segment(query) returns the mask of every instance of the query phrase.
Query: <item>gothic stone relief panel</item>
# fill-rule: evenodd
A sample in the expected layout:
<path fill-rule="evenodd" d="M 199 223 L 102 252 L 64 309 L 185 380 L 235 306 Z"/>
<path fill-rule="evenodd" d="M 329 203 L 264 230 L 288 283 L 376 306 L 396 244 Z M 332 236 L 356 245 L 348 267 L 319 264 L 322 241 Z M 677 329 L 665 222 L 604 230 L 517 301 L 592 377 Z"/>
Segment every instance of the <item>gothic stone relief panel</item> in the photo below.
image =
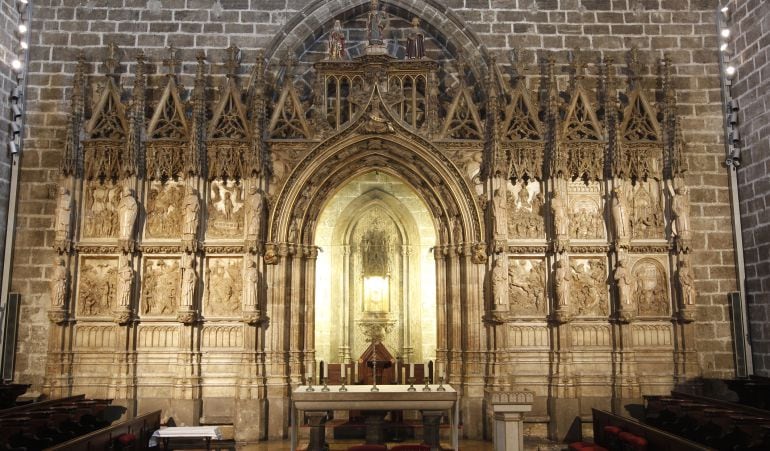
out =
<path fill-rule="evenodd" d="M 632 294 L 633 301 L 637 308 L 639 316 L 648 316 L 655 317 L 666 316 L 670 314 L 670 305 L 668 297 L 667 276 L 663 265 L 659 260 L 651 258 L 642 258 L 633 265 L 632 273 L 634 282 Z"/>
<path fill-rule="evenodd" d="M 606 259 L 602 257 L 579 258 L 573 257 L 570 260 L 571 271 L 570 300 L 573 315 L 580 317 L 608 317 L 608 290 L 607 285 L 608 281 Z"/>
<path fill-rule="evenodd" d="M 145 235 L 147 239 L 166 239 L 179 238 L 181 234 L 181 228 L 184 214 L 182 210 L 182 202 L 185 192 L 185 186 L 183 182 L 171 181 L 167 181 L 163 183 L 159 181 L 151 181 L 147 196 L 147 219 Z"/>
<path fill-rule="evenodd" d="M 605 226 L 602 188 L 599 182 L 593 181 L 586 183 L 582 181 L 570 182 L 568 190 L 569 202 L 568 213 L 569 211 L 570 237 L 577 240 L 604 240 L 606 235 Z"/>
<path fill-rule="evenodd" d="M 83 257 L 81 261 L 78 286 L 77 311 L 77 317 L 103 317 L 109 315 L 115 302 L 118 279 L 118 257 Z"/>
<path fill-rule="evenodd" d="M 179 344 L 179 326 L 175 325 L 140 325 L 138 333 L 138 338 L 137 347 L 141 349 L 157 349 L 162 350 L 168 348 L 176 348 Z"/>
<path fill-rule="evenodd" d="M 231 258 L 213 257 L 207 259 L 207 266 L 205 274 L 204 313 L 206 317 L 235 317 L 240 313 L 243 287 L 242 266 L 243 262 L 242 258 Z"/>
<path fill-rule="evenodd" d="M 115 325 L 110 325 L 77 324 L 75 331 L 75 345 L 76 349 L 110 349 L 114 347 L 115 343 Z M 106 364 L 105 366 L 109 368 Z"/>
<path fill-rule="evenodd" d="M 114 238 L 118 236 L 119 222 L 119 204 L 121 196 L 121 187 L 108 179 L 104 181 L 94 180 L 85 182 L 84 187 L 85 208 L 83 208 L 83 222 L 82 235 L 84 239 L 93 238 Z"/>
<path fill-rule="evenodd" d="M 141 308 L 142 317 L 157 317 L 161 318 L 172 317 L 176 313 L 180 295 L 181 283 L 181 271 L 179 257 L 148 257 L 144 260 Z"/>
<path fill-rule="evenodd" d="M 508 182 L 508 203 L 507 207 L 508 217 L 508 236 L 512 239 L 541 239 L 545 237 L 544 216 L 544 200 L 540 182 L 532 181 L 528 183 L 519 182 L 514 185 Z"/>
<path fill-rule="evenodd" d="M 519 316 L 533 316 L 542 317 L 547 314 L 547 308 L 545 270 L 545 263 L 543 258 L 524 259 L 512 258 L 509 262 L 508 270 L 509 274 L 508 281 L 509 309 L 512 314 Z"/>
<path fill-rule="evenodd" d="M 646 181 L 638 181 L 632 186 L 627 189 L 628 203 L 631 210 L 631 235 L 632 239 L 665 239 L 664 228 L 663 198 L 660 184 L 657 180 L 649 179 Z"/>
<path fill-rule="evenodd" d="M 207 236 L 211 238 L 231 238 L 233 239 L 242 238 L 244 233 L 244 194 L 243 187 L 239 182 L 232 180 L 216 180 L 211 183 L 209 190 L 208 205 L 208 229 Z"/>

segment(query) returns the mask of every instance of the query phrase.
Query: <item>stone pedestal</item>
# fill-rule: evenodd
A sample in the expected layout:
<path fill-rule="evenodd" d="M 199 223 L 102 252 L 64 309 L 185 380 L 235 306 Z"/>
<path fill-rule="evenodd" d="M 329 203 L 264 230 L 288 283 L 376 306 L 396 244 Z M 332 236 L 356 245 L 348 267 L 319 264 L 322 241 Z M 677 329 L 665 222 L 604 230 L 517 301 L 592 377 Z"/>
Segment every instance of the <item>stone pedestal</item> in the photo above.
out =
<path fill-rule="evenodd" d="M 310 431 L 309 434 L 309 440 L 308 451 L 324 451 L 325 445 L 325 423 L 327 419 L 327 411 L 313 411 L 311 412 L 306 412 L 306 414 Z"/>
<path fill-rule="evenodd" d="M 387 412 L 379 411 L 364 411 L 365 419 L 365 436 L 366 444 L 384 444 L 385 442 L 383 426 L 384 424 L 384 417 Z"/>
<path fill-rule="evenodd" d="M 443 411 L 438 411 L 425 410 L 421 411 L 423 424 L 423 441 L 425 444 L 430 446 L 431 451 L 441 451 L 440 442 L 440 425 L 442 417 L 444 413 Z"/>
<path fill-rule="evenodd" d="M 522 392 L 494 392 L 488 393 L 488 400 L 490 401 L 494 422 L 494 447 L 495 451 L 524 451 L 523 435 L 523 414 L 532 410 L 532 404 L 534 400 L 534 393 L 527 391 Z"/>

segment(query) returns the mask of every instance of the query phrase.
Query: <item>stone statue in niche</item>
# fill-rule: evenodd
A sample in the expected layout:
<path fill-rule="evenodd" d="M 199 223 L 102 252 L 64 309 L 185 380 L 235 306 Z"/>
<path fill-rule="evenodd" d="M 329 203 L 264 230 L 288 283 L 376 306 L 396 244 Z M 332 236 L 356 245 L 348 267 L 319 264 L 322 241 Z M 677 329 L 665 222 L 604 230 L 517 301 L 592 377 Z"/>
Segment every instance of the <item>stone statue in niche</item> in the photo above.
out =
<path fill-rule="evenodd" d="M 145 261 L 142 291 L 143 303 L 143 314 L 148 315 L 171 315 L 175 313 L 176 309 L 176 305 L 179 298 L 180 276 L 180 271 L 179 264 L 177 259 L 149 259 Z"/>
<path fill-rule="evenodd" d="M 182 237 L 184 245 L 185 251 L 190 252 L 194 252 L 197 248 L 197 241 L 200 206 L 198 192 L 195 188 L 188 186 L 186 192 L 183 202 L 183 216 L 184 220 L 182 229 L 183 233 Z"/>
<path fill-rule="evenodd" d="M 416 17 L 411 20 L 412 28 L 407 36 L 406 53 L 407 59 L 420 59 L 425 58 L 424 35 L 420 29 L 420 19 Z"/>
<path fill-rule="evenodd" d="M 545 313 L 545 266 L 543 260 L 513 260 L 509 268 L 509 292 L 510 310 L 515 313 L 521 315 L 536 315 Z"/>
<path fill-rule="evenodd" d="M 54 262 L 50 283 L 51 297 L 51 306 L 55 309 L 63 309 L 65 308 L 68 283 L 68 272 L 63 257 L 57 257 Z"/>
<path fill-rule="evenodd" d="M 241 185 L 233 181 L 214 181 L 211 185 L 210 190 L 208 214 L 208 232 L 211 237 L 226 238 L 242 238 L 244 227 L 244 206 L 243 191 Z"/>
<path fill-rule="evenodd" d="M 543 203 L 542 195 L 539 191 L 539 185 L 531 183 L 525 185 L 523 182 L 518 185 L 518 192 L 515 196 L 511 196 L 508 203 L 508 235 L 512 238 L 542 238 L 544 234 Z M 530 187 L 536 188 L 530 191 Z"/>
<path fill-rule="evenodd" d="M 131 252 L 133 249 L 134 226 L 135 227 L 138 210 L 138 206 L 132 189 L 128 187 L 124 187 L 121 194 L 121 198 L 118 206 L 119 218 L 119 239 L 121 249 L 125 252 Z"/>
<path fill-rule="evenodd" d="M 618 307 L 622 314 L 629 315 L 632 309 L 631 307 L 633 283 L 633 280 L 628 270 L 626 260 L 622 258 L 618 260 L 614 274 L 614 279 L 616 283 L 618 291 Z"/>
<path fill-rule="evenodd" d="M 130 305 L 131 294 L 134 275 L 133 269 L 131 268 L 129 258 L 127 257 L 123 257 L 118 271 L 118 309 L 128 309 Z"/>
<path fill-rule="evenodd" d="M 299 216 L 293 216 L 290 223 L 288 234 L 288 243 L 298 243 L 299 224 L 300 220 Z"/>
<path fill-rule="evenodd" d="M 558 192 L 554 192 L 551 202 L 551 211 L 557 240 L 567 240 L 569 233 L 569 216 L 564 197 L 563 195 Z"/>
<path fill-rule="evenodd" d="M 330 31 L 328 41 L 328 58 L 332 60 L 338 60 L 343 58 L 345 54 L 345 34 L 342 29 L 340 20 L 335 20 L 333 29 Z"/>
<path fill-rule="evenodd" d="M 362 265 L 363 274 L 367 276 L 389 276 L 390 270 L 389 251 L 390 239 L 387 233 L 379 227 L 379 222 L 376 221 L 372 223 L 372 227 L 364 233 L 361 239 Z"/>
<path fill-rule="evenodd" d="M 608 315 L 608 308 L 606 300 L 605 288 L 607 283 L 607 279 L 606 266 L 604 260 L 594 259 L 583 259 L 581 260 L 575 260 L 572 264 L 572 286 L 571 290 L 573 310 L 578 316 L 604 316 Z"/>
<path fill-rule="evenodd" d="M 70 228 L 72 209 L 72 196 L 67 188 L 63 186 L 59 188 L 55 216 L 55 248 L 59 253 L 68 251 L 70 246 Z"/>
<path fill-rule="evenodd" d="M 182 214 L 183 210 L 180 207 L 184 193 L 183 186 L 179 184 L 170 181 L 164 184 L 157 182 L 152 183 L 148 194 L 147 207 L 147 236 L 150 238 L 177 238 L 180 234 L 180 228 L 183 222 Z"/>
<path fill-rule="evenodd" d="M 664 222 L 659 193 L 656 187 L 658 183 L 653 180 L 645 182 L 640 182 L 633 188 L 633 210 L 631 216 L 631 225 L 632 237 L 636 239 L 662 238 Z"/>
<path fill-rule="evenodd" d="M 384 45 L 384 31 L 387 26 L 388 17 L 383 11 L 379 10 L 378 0 L 371 0 L 370 9 L 367 20 L 367 37 L 370 46 L 380 46 Z"/>
<path fill-rule="evenodd" d="M 614 188 L 612 192 L 611 209 L 613 225 L 613 230 L 616 240 L 620 242 L 627 242 L 630 236 L 629 232 L 630 222 L 628 215 L 628 205 L 624 194 L 620 188 Z"/>
<path fill-rule="evenodd" d="M 115 238 L 118 230 L 118 204 L 120 200 L 120 187 L 109 181 L 102 183 L 98 181 L 86 182 L 85 195 L 85 206 L 84 210 L 83 233 L 84 237 L 95 238 Z"/>
<path fill-rule="evenodd" d="M 689 190 L 685 185 L 672 191 L 672 213 L 674 220 L 674 232 L 679 242 L 680 248 L 689 248 L 689 243 L 691 238 L 690 225 L 690 213 Z"/>
<path fill-rule="evenodd" d="M 213 258 L 208 260 L 208 267 L 206 271 L 206 307 L 205 312 L 207 316 L 233 316 L 240 310 L 243 285 L 241 259 L 231 259 Z"/>
<path fill-rule="evenodd" d="M 666 283 L 662 268 L 656 262 L 648 260 L 642 260 L 635 265 L 633 273 L 636 284 L 633 295 L 637 306 L 639 315 L 646 316 L 662 316 L 668 314 L 666 294 Z"/>
<path fill-rule="evenodd" d="M 192 310 L 195 297 L 195 290 L 197 282 L 197 274 L 195 268 L 195 259 L 191 256 L 183 256 L 182 283 L 180 305 L 180 311 L 187 311 Z"/>
<path fill-rule="evenodd" d="M 691 268 L 691 266 L 688 258 L 685 258 L 680 261 L 677 275 L 678 277 L 678 281 L 681 297 L 682 308 L 691 308 L 695 303 L 696 292 L 695 291 L 695 283 Z"/>
<path fill-rule="evenodd" d="M 79 287 L 79 294 L 78 298 L 79 312 L 80 316 L 101 316 L 109 313 L 111 301 L 116 295 L 116 282 L 117 270 L 115 261 L 97 260 L 95 261 L 85 261 L 81 268 Z"/>
<path fill-rule="evenodd" d="M 246 282 L 244 300 L 245 309 L 250 310 L 255 310 L 258 305 L 259 281 L 259 275 L 256 262 L 250 259 L 245 272 L 246 274 Z"/>
<path fill-rule="evenodd" d="M 507 192 L 506 183 L 503 182 L 501 187 L 494 190 L 492 201 L 493 202 L 494 232 L 496 238 L 500 239 L 506 236 L 507 230 L 507 221 L 506 202 Z"/>
<path fill-rule="evenodd" d="M 501 305 L 507 307 L 508 303 L 508 271 L 505 262 L 504 257 L 498 256 L 493 263 L 491 284 L 492 288 L 495 307 L 497 309 L 501 309 Z"/>
<path fill-rule="evenodd" d="M 263 216 L 264 200 L 263 195 L 256 186 L 251 186 L 249 190 L 247 208 L 247 224 L 246 233 L 247 239 L 255 242 L 259 241 L 261 234 L 261 224 Z"/>
<path fill-rule="evenodd" d="M 555 270 L 554 273 L 554 282 L 556 301 L 556 309 L 562 311 L 566 311 L 569 304 L 569 297 L 571 277 L 569 273 L 568 264 L 565 257 L 560 260 L 557 260 L 554 265 Z"/>

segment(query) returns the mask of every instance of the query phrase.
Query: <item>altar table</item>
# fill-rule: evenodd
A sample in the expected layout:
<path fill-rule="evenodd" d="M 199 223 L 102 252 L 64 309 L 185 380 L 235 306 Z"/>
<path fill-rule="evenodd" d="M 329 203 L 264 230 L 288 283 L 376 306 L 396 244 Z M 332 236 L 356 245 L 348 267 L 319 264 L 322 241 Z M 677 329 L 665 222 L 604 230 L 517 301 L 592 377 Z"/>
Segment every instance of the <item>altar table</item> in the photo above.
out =
<path fill-rule="evenodd" d="M 172 438 L 199 439 L 205 441 L 206 449 L 211 449 L 211 439 L 220 440 L 222 437 L 220 428 L 216 426 L 194 426 L 190 427 L 166 427 L 155 431 L 151 437 L 149 443 L 150 447 L 158 445 L 159 439 L 163 440 L 164 448 L 168 449 L 168 440 Z"/>
<path fill-rule="evenodd" d="M 339 392 L 340 385 L 328 386 L 329 391 L 322 391 L 323 386 L 313 386 L 313 391 L 307 391 L 308 386 L 301 386 L 292 392 L 291 430 L 291 449 L 296 450 L 298 427 L 301 420 L 298 412 L 303 411 L 307 412 L 311 422 L 311 427 L 320 427 L 322 434 L 327 411 L 342 410 L 383 411 L 400 410 L 416 410 L 421 411 L 427 434 L 428 420 L 438 433 L 438 425 L 435 421 L 446 411 L 451 427 L 452 447 L 457 451 L 459 442 L 458 428 L 459 424 L 459 412 L 458 393 L 451 386 L 444 384 L 445 391 L 437 391 L 440 385 L 429 385 L 431 391 L 422 391 L 424 385 L 415 385 L 416 391 L 408 392 L 409 385 L 382 385 L 377 387 L 380 391 L 373 392 L 370 385 L 360 385 L 346 386 L 347 392 Z"/>

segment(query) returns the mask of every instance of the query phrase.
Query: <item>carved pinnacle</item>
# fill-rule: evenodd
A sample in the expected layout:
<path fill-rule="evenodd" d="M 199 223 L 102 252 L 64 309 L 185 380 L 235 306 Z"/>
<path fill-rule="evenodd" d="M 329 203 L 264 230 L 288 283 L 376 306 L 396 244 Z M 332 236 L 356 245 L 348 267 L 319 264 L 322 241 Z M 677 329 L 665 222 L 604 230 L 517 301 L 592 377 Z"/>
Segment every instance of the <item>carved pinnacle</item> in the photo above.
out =
<path fill-rule="evenodd" d="M 229 76 L 234 76 L 236 73 L 240 65 L 241 53 L 240 49 L 234 44 L 231 44 L 227 49 L 227 55 L 228 53 L 227 61 L 225 64 L 228 77 Z"/>
<path fill-rule="evenodd" d="M 585 76 L 585 70 L 587 65 L 584 60 L 582 53 L 577 47 L 569 52 L 570 65 L 576 79 L 579 80 L 583 79 Z"/>
<path fill-rule="evenodd" d="M 178 66 L 181 66 L 181 60 L 178 58 L 177 53 L 178 49 L 175 48 L 173 44 L 168 47 L 169 57 L 163 60 L 163 65 L 167 67 L 169 71 L 168 75 L 174 75 Z"/>
<path fill-rule="evenodd" d="M 118 45 L 111 41 L 107 46 L 107 57 L 104 63 L 107 70 L 107 74 L 111 75 L 116 73 L 117 67 L 119 66 L 118 53 L 120 49 Z"/>

